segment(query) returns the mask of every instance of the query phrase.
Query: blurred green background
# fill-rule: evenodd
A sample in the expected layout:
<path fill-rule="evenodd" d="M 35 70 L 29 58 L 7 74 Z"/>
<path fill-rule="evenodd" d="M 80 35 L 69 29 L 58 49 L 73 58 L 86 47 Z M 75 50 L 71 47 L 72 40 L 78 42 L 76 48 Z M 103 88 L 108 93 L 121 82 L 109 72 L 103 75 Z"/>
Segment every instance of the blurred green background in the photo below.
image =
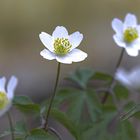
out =
<path fill-rule="evenodd" d="M 78 63 L 74 63 L 71 65 L 62 65 L 61 78 L 60 82 L 60 86 L 67 85 L 66 81 L 62 80 L 65 76 L 79 67 L 89 67 L 102 71 L 109 73 L 114 73 L 114 68 L 121 50 L 113 41 L 112 36 L 114 33 L 111 27 L 111 22 L 113 18 L 117 17 L 123 20 L 125 16 L 128 12 L 135 14 L 137 17 L 140 24 L 140 0 L 0 0 L 0 75 L 3 76 L 9 77 L 14 74 L 18 77 L 19 81 L 18 88 L 17 86 L 16 94 L 21 94 L 33 96 L 34 100 L 40 100 L 47 96 L 52 90 L 56 73 L 56 61 L 49 61 L 42 58 L 39 53 L 44 47 L 40 40 L 38 36 L 41 31 L 44 31 L 51 34 L 56 26 L 61 25 L 66 27 L 71 34 L 77 30 L 84 34 L 84 39 L 79 48 L 84 51 L 88 53 L 88 58 L 84 62 Z M 128 69 L 136 65 L 140 64 L 139 60 L 140 56 L 132 58 L 126 55 L 124 57 L 122 64 Z"/>

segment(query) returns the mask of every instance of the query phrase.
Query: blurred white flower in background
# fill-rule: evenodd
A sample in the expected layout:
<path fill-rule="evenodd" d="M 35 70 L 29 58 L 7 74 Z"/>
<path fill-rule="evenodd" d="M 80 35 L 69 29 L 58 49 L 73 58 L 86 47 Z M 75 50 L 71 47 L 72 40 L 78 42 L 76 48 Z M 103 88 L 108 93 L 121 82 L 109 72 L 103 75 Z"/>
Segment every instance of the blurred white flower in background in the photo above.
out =
<path fill-rule="evenodd" d="M 1 116 L 7 111 L 8 111 L 12 104 L 12 101 L 14 97 L 14 91 L 17 85 L 17 78 L 13 76 L 12 76 L 9 81 L 7 85 L 7 90 L 5 90 L 6 78 L 4 77 L 0 78 L 0 116 Z"/>
<path fill-rule="evenodd" d="M 41 56 L 42 56 L 46 59 L 51 60 L 56 59 L 58 62 L 67 64 L 71 64 L 73 62 L 79 62 L 84 60 L 87 56 L 88 55 L 84 52 L 78 49 L 75 48 L 78 47 L 83 39 L 83 34 L 77 31 L 70 35 L 68 35 L 68 32 L 66 28 L 62 26 L 57 26 L 54 31 L 53 30 L 52 36 L 47 33 L 43 32 L 42 31 L 40 35 L 39 33 L 39 37 L 41 41 L 47 49 L 45 49 L 40 52 Z"/>
<path fill-rule="evenodd" d="M 134 68 L 130 71 L 126 71 L 123 69 L 118 69 L 115 75 L 115 79 L 117 80 L 125 86 L 129 88 L 130 89 L 139 90 L 140 88 L 140 67 L 135 67 L 137 68 Z"/>
<path fill-rule="evenodd" d="M 112 23 L 112 27 L 116 33 L 117 34 L 113 35 L 114 40 L 117 44 L 119 46 L 125 48 L 125 49 L 128 54 L 128 55 L 133 56 L 137 56 L 138 54 L 139 49 L 140 51 L 140 25 L 137 24 L 137 19 L 135 15 L 128 13 L 125 18 L 124 23 L 120 20 L 117 18 L 113 19 Z"/>

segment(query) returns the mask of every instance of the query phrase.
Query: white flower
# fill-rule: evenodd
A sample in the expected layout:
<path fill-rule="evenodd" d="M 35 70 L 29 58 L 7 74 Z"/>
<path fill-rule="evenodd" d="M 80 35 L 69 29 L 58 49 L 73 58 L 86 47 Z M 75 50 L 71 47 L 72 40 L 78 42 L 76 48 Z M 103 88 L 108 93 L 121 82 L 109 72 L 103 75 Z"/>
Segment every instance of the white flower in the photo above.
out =
<path fill-rule="evenodd" d="M 140 25 L 137 24 L 137 19 L 135 15 L 128 13 L 130 14 L 127 14 L 125 18 L 124 23 L 120 20 L 117 18 L 115 18 L 112 22 L 112 27 L 116 33 L 113 37 L 115 42 L 116 42 L 118 46 L 125 48 L 125 49 L 128 54 L 128 55 L 133 56 L 137 56 L 138 54 L 139 49 L 140 51 Z"/>
<path fill-rule="evenodd" d="M 12 76 L 9 81 L 7 85 L 7 90 L 5 90 L 6 78 L 4 77 L 0 78 L 0 116 L 1 116 L 7 111 L 8 111 L 12 104 L 12 101 L 14 97 L 14 91 L 16 87 L 17 83 L 17 78 L 13 76 Z"/>
<path fill-rule="evenodd" d="M 88 55 L 84 52 L 78 49 L 75 48 L 78 47 L 81 42 L 83 38 L 83 35 L 79 32 L 78 31 L 73 33 L 74 34 L 68 35 L 68 32 L 66 28 L 62 26 L 57 26 L 54 31 L 53 30 L 52 36 L 47 33 L 43 32 L 42 31 L 40 35 L 39 33 L 39 37 L 41 41 L 47 49 L 42 50 L 40 53 L 40 55 L 44 57 L 46 59 L 51 60 L 56 59 L 58 62 L 67 64 L 71 64 L 73 62 L 79 62 L 84 60 L 87 56 Z"/>
<path fill-rule="evenodd" d="M 137 67 L 135 68 L 130 71 L 129 72 L 124 70 L 125 69 L 118 69 L 115 75 L 115 79 L 117 80 L 125 86 L 131 89 L 135 89 L 136 90 L 140 89 L 140 67 Z"/>

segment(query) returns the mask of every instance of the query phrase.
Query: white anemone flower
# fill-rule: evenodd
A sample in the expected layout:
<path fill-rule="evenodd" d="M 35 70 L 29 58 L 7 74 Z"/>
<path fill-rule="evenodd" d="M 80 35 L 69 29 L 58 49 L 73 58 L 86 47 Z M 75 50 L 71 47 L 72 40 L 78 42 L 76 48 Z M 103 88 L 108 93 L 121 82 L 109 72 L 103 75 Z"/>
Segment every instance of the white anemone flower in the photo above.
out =
<path fill-rule="evenodd" d="M 7 85 L 7 90 L 5 90 L 6 78 L 4 77 L 0 78 L 0 116 L 1 116 L 10 109 L 11 105 L 12 105 L 12 101 L 14 97 L 14 91 L 16 87 L 17 83 L 17 78 L 13 76 L 12 76 L 9 81 Z"/>
<path fill-rule="evenodd" d="M 54 31 L 53 30 L 52 36 L 47 33 L 43 32 L 40 33 L 39 36 L 40 39 L 43 44 L 46 48 L 40 52 L 40 55 L 44 57 L 43 58 L 50 60 L 54 60 L 55 59 L 59 62 L 61 63 L 70 64 L 73 62 L 79 62 L 84 60 L 87 56 L 88 55 L 84 52 L 76 48 L 80 45 L 80 44 L 83 38 L 83 34 L 82 34 L 79 32 L 78 31 L 73 33 L 70 35 L 68 35 L 68 32 L 66 28 L 62 26 L 57 26 Z"/>
<path fill-rule="evenodd" d="M 113 19 L 112 23 L 112 27 L 116 33 L 113 37 L 114 39 L 114 40 L 118 46 L 125 48 L 126 51 L 128 55 L 133 56 L 137 56 L 140 49 L 140 25 L 137 24 L 137 19 L 135 15 L 128 13 L 125 18 L 124 23 L 120 20 L 117 18 Z"/>
<path fill-rule="evenodd" d="M 140 88 L 140 67 L 137 67 L 135 68 L 130 71 L 126 71 L 123 69 L 118 69 L 115 75 L 115 79 L 117 80 L 125 86 L 130 89 L 132 89 L 139 90 Z"/>

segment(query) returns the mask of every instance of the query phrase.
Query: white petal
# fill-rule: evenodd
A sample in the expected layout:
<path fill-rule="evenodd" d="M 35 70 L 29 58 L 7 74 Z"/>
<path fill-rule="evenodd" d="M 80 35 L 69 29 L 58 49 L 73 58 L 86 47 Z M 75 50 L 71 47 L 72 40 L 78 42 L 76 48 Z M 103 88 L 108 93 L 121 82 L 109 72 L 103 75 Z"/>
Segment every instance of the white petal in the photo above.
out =
<path fill-rule="evenodd" d="M 1 78 L 0 79 L 0 92 L 6 92 L 5 89 L 6 79 L 7 78 L 3 77 Z"/>
<path fill-rule="evenodd" d="M 6 107 L 4 109 L 0 110 L 0 117 L 6 113 L 10 108 L 12 105 L 11 100 Z"/>
<path fill-rule="evenodd" d="M 123 33 L 123 25 L 122 21 L 116 18 L 112 21 L 112 27 L 117 34 L 119 34 L 119 35 Z"/>
<path fill-rule="evenodd" d="M 117 45 L 121 47 L 125 47 L 126 45 L 124 41 L 123 43 L 123 40 L 120 36 L 116 34 L 116 35 L 113 36 L 113 38 Z"/>
<path fill-rule="evenodd" d="M 78 62 L 82 61 L 88 56 L 87 53 L 84 52 L 78 49 L 73 49 L 68 55 L 69 59 L 70 57 L 73 62 Z"/>
<path fill-rule="evenodd" d="M 138 49 L 136 49 L 132 47 L 128 47 L 127 46 L 126 51 L 128 54 L 129 55 L 134 57 L 138 56 L 138 51 L 139 53 Z"/>
<path fill-rule="evenodd" d="M 129 13 L 129 14 L 126 15 L 124 23 L 125 28 L 130 27 L 135 27 L 137 24 L 137 19 L 135 15 Z"/>
<path fill-rule="evenodd" d="M 137 24 L 136 29 L 138 32 L 140 38 L 140 25 L 138 25 Z"/>
<path fill-rule="evenodd" d="M 41 34 L 39 34 L 39 37 L 44 46 L 49 49 L 49 50 L 53 52 L 53 48 L 54 50 L 53 45 L 53 40 L 52 36 L 51 36 L 48 34 L 44 32 L 41 32 Z"/>
<path fill-rule="evenodd" d="M 56 59 L 54 58 L 56 57 L 55 54 L 46 49 L 45 49 L 41 51 L 40 54 L 43 58 L 50 60 Z"/>
<path fill-rule="evenodd" d="M 68 32 L 66 28 L 62 26 L 57 26 L 53 32 L 52 36 L 55 38 L 67 38 L 68 36 Z"/>
<path fill-rule="evenodd" d="M 80 45 L 80 44 L 83 39 L 83 34 L 81 34 L 81 33 L 77 31 L 78 32 L 75 32 L 68 37 L 68 39 L 70 42 L 70 43 L 72 46 L 71 50 L 75 48 Z"/>
<path fill-rule="evenodd" d="M 17 78 L 14 76 L 12 76 L 9 81 L 7 87 L 7 96 L 9 100 L 12 100 L 14 96 L 14 92 L 18 82 Z"/>
<path fill-rule="evenodd" d="M 140 38 L 137 39 L 131 43 L 131 47 L 136 48 L 134 49 L 140 50 Z"/>
<path fill-rule="evenodd" d="M 57 56 L 56 59 L 58 62 L 66 64 L 71 64 L 72 62 L 71 58 L 67 57 L 69 56 L 67 55 L 63 56 Z"/>

